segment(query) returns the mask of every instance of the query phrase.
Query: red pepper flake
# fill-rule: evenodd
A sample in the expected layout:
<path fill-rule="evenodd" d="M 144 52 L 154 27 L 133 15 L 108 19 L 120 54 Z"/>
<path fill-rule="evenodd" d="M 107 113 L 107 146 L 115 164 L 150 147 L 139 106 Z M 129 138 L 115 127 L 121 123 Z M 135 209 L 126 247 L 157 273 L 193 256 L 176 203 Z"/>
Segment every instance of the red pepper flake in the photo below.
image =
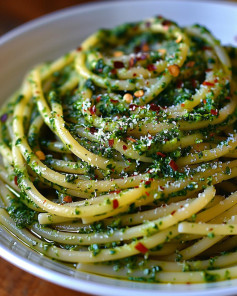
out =
<path fill-rule="evenodd" d="M 133 28 L 134 31 L 137 31 L 138 29 L 138 25 L 135 25 Z"/>
<path fill-rule="evenodd" d="M 228 96 L 224 98 L 227 100 L 230 100 L 232 98 Z"/>
<path fill-rule="evenodd" d="M 164 20 L 162 23 L 163 26 L 169 26 L 173 23 L 169 20 Z"/>
<path fill-rule="evenodd" d="M 166 154 L 164 154 L 161 152 L 156 152 L 156 154 L 164 158 L 165 156 L 166 158 Z"/>
<path fill-rule="evenodd" d="M 175 214 L 176 210 L 173 211 L 169 214 L 173 216 Z"/>
<path fill-rule="evenodd" d="M 189 61 L 186 65 L 186 67 L 190 68 L 194 66 L 195 65 L 195 61 Z"/>
<path fill-rule="evenodd" d="M 147 192 L 144 193 L 148 196 L 151 195 Z"/>
<path fill-rule="evenodd" d="M 95 127 L 94 127 L 90 127 L 90 133 L 93 134 L 98 131 L 97 130 Z"/>
<path fill-rule="evenodd" d="M 153 103 L 151 104 L 150 105 L 150 110 L 158 112 L 160 111 L 160 106 L 157 105 Z"/>
<path fill-rule="evenodd" d="M 145 185 L 148 186 L 151 184 L 151 181 L 145 181 Z"/>
<path fill-rule="evenodd" d="M 118 194 L 122 191 L 119 189 L 118 190 L 110 191 L 110 194 L 116 194 L 114 193 Z"/>
<path fill-rule="evenodd" d="M 92 105 L 89 109 L 90 114 L 91 112 L 91 115 L 95 115 L 96 113 L 96 108 L 94 104 L 93 107 Z"/>
<path fill-rule="evenodd" d="M 100 102 L 101 98 L 101 95 L 100 95 L 96 97 L 96 101 L 97 103 Z"/>
<path fill-rule="evenodd" d="M 77 48 L 76 50 L 79 52 L 82 51 L 82 47 L 80 46 L 78 47 Z"/>
<path fill-rule="evenodd" d="M 186 282 L 186 285 L 190 285 L 191 283 L 190 282 Z"/>
<path fill-rule="evenodd" d="M 113 202 L 113 209 L 115 209 L 119 207 L 119 203 L 117 199 L 114 199 Z"/>
<path fill-rule="evenodd" d="M 197 81 L 195 79 L 191 79 L 191 83 L 193 88 L 196 88 L 197 86 Z"/>
<path fill-rule="evenodd" d="M 113 63 L 115 68 L 118 69 L 124 68 L 124 63 L 120 61 L 114 61 L 114 63 Z"/>
<path fill-rule="evenodd" d="M 206 50 L 211 50 L 213 48 L 210 46 L 203 46 L 203 48 L 201 49 Z"/>
<path fill-rule="evenodd" d="M 204 81 L 203 84 L 205 86 L 214 86 L 215 84 L 211 82 L 207 81 Z"/>
<path fill-rule="evenodd" d="M 8 114 L 6 113 L 2 115 L 0 119 L 2 123 L 3 122 L 6 122 L 7 118 L 8 118 Z"/>
<path fill-rule="evenodd" d="M 216 109 L 211 109 L 211 114 L 215 116 L 219 115 L 218 114 L 218 110 Z"/>
<path fill-rule="evenodd" d="M 145 245 L 140 242 L 139 242 L 135 245 L 135 249 L 144 254 L 148 252 L 148 250 Z"/>
<path fill-rule="evenodd" d="M 185 104 L 183 103 L 181 103 L 181 107 L 185 107 Z"/>
<path fill-rule="evenodd" d="M 134 47 L 134 53 L 139 54 L 141 53 L 141 47 L 142 45 L 141 44 Z M 140 60 L 139 56 L 136 56 L 137 61 Z"/>
<path fill-rule="evenodd" d="M 137 140 L 130 137 L 128 137 L 127 140 L 135 143 L 136 141 L 137 143 Z"/>
<path fill-rule="evenodd" d="M 127 150 L 127 146 L 125 145 L 123 145 L 123 150 L 126 151 Z"/>
<path fill-rule="evenodd" d="M 178 81 L 176 85 L 178 89 L 182 88 L 183 86 L 183 81 Z"/>
<path fill-rule="evenodd" d="M 16 175 L 14 178 L 14 182 L 17 187 L 18 185 L 18 180 Z"/>
<path fill-rule="evenodd" d="M 135 104 L 132 104 L 129 106 L 129 110 L 134 111 L 139 107 L 139 106 Z"/>
<path fill-rule="evenodd" d="M 215 135 L 215 133 L 210 133 L 209 135 L 210 137 L 214 137 Z"/>
<path fill-rule="evenodd" d="M 63 199 L 63 201 L 67 203 L 71 203 L 72 201 L 72 197 L 70 196 L 65 196 Z"/>
<path fill-rule="evenodd" d="M 206 99 L 203 99 L 203 103 L 206 104 Z"/>
<path fill-rule="evenodd" d="M 206 69 L 205 72 L 211 72 L 213 70 L 211 69 Z"/>
<path fill-rule="evenodd" d="M 158 19 L 162 19 L 165 18 L 161 15 L 157 15 L 156 18 Z"/>
<path fill-rule="evenodd" d="M 43 202 L 43 204 L 45 204 L 47 200 L 45 199 Z"/>
<path fill-rule="evenodd" d="M 133 77 L 136 77 L 138 75 L 135 73 L 133 73 Z"/>
<path fill-rule="evenodd" d="M 114 139 L 109 139 L 108 142 L 110 147 L 113 147 L 114 143 Z"/>
<path fill-rule="evenodd" d="M 112 72 L 110 73 L 114 75 L 117 74 L 117 70 L 113 68 L 113 70 L 112 68 L 110 72 Z"/>
<path fill-rule="evenodd" d="M 174 160 L 171 160 L 169 163 L 170 167 L 175 171 L 179 170 L 178 169 L 178 167 Z"/>
<path fill-rule="evenodd" d="M 114 104 L 116 104 L 120 102 L 118 100 L 110 99 L 110 101 Z"/>
<path fill-rule="evenodd" d="M 165 188 L 162 186 L 160 186 L 160 189 L 163 191 Z"/>
<path fill-rule="evenodd" d="M 214 83 L 217 83 L 219 81 L 218 78 L 215 78 L 214 81 Z"/>
<path fill-rule="evenodd" d="M 149 64 L 148 66 L 147 64 L 147 69 L 150 71 L 155 71 L 156 70 L 156 66 L 153 64 Z"/>
<path fill-rule="evenodd" d="M 199 152 L 200 152 L 200 147 L 197 143 L 196 147 L 196 151 Z"/>
<path fill-rule="evenodd" d="M 134 186 L 134 188 L 139 188 L 139 186 Z"/>

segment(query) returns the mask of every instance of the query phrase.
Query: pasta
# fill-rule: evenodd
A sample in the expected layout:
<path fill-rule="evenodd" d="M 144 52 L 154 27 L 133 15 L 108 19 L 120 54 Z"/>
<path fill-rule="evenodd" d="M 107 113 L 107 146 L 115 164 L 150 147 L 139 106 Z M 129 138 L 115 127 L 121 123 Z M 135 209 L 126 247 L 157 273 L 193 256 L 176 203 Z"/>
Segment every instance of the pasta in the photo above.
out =
<path fill-rule="evenodd" d="M 1 109 L 0 138 L 2 161 L 0 168 L 0 224 L 28 246 L 46 256 L 68 264 L 80 271 L 121 279 L 159 283 L 196 283 L 226 280 L 237 278 L 237 225 L 237 188 L 235 183 L 237 175 L 237 94 L 236 90 L 237 62 L 237 48 L 223 47 L 207 29 L 199 25 L 182 28 L 172 21 L 159 16 L 135 23 L 124 24 L 111 29 L 102 29 L 86 39 L 79 47 L 53 62 L 37 65 L 26 76 L 21 87 Z"/>

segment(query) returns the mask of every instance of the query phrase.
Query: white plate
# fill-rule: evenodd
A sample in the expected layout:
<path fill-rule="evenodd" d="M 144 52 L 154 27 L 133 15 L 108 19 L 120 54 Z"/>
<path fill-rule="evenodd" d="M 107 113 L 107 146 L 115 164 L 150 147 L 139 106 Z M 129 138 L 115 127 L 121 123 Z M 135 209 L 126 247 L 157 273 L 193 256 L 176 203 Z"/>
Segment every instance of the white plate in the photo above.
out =
<path fill-rule="evenodd" d="M 122 2 L 113 1 L 69 8 L 38 19 L 20 27 L 0 38 L 0 63 L 1 67 L 0 80 L 0 96 L 1 104 L 19 86 L 25 73 L 34 65 L 39 62 L 50 60 L 59 56 L 71 49 L 78 46 L 85 37 L 99 28 L 104 27 L 111 27 L 127 21 L 134 21 L 156 15 L 162 15 L 176 21 L 181 25 L 189 25 L 197 22 L 206 26 L 225 44 L 232 44 L 237 46 L 237 4 L 225 2 L 183 1 L 157 1 L 153 0 L 135 1 L 120 1 Z M 77 272 L 61 264 L 43 257 L 27 248 L 0 227 L 0 255 L 7 260 L 19 267 L 37 276 L 60 285 L 77 290 L 104 296 L 109 295 L 151 296 L 156 295 L 191 295 L 232 295 L 237 292 L 237 280 L 207 284 L 185 285 L 166 285 L 148 284 L 123 281 Z"/>

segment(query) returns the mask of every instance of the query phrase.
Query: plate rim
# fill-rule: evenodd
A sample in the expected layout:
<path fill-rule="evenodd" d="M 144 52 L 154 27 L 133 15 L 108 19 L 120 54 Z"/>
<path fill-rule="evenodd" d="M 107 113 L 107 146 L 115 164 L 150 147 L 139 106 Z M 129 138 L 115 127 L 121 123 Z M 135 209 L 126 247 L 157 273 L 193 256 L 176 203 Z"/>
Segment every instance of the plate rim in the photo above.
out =
<path fill-rule="evenodd" d="M 143 289 L 135 290 L 134 288 L 108 285 L 96 282 L 97 283 L 93 282 L 79 278 L 71 277 L 67 275 L 61 273 L 54 270 L 48 270 L 50 269 L 33 262 L 32 262 L 27 258 L 25 258 L 4 246 L 0 245 L 0 257 L 17 267 L 37 277 L 66 288 L 79 292 L 94 293 L 99 296 L 111 296 L 111 289 L 118 289 L 117 293 L 113 293 L 113 296 L 121 295 L 121 292 L 129 292 L 131 296 L 135 295 L 140 296 L 144 295 L 144 293 L 148 293 L 152 296 L 156 295 L 163 296 L 168 296 L 175 295 L 179 296 L 184 295 L 199 296 L 203 296 L 208 294 L 208 296 L 215 296 L 232 295 L 237 291 L 237 286 L 229 287 L 214 287 L 212 288 L 209 286 L 217 284 L 215 283 L 206 283 L 194 284 L 197 286 L 207 285 L 211 288 L 206 289 L 193 291 L 191 290 L 182 291 L 178 291 L 174 294 L 171 290 L 153 291 L 149 289 Z M 188 286 L 184 284 L 162 284 L 163 286 L 168 285 L 172 288 L 175 288 L 175 286 L 186 287 Z M 21 243 L 26 248 L 33 252 L 35 250 L 28 248 L 25 244 Z M 51 278 L 46 278 L 49 271 L 50 271 Z M 101 288 L 103 292 L 98 294 L 98 288 Z M 76 289 L 80 283 L 80 290 Z M 3 230 L 8 233 L 4 228 L 0 226 Z M 14 241 L 19 242 L 15 237 Z M 62 283 L 62 277 L 64 280 Z M 237 281 L 234 278 L 233 281 Z M 51 259 L 47 257 L 49 260 Z M 190 288 L 193 286 L 189 286 Z"/>

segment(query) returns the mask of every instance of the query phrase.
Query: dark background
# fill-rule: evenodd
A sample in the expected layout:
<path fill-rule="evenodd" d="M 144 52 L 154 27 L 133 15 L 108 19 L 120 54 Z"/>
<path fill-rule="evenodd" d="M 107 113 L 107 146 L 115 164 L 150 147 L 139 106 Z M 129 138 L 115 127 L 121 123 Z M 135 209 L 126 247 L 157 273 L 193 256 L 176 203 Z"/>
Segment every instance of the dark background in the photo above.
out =
<path fill-rule="evenodd" d="M 97 0 L 0 0 L 0 36 L 7 31 L 24 23 L 31 20 L 54 11 L 75 5 L 78 5 L 90 2 L 100 2 Z"/>
<path fill-rule="evenodd" d="M 88 294 L 75 292 L 55 285 L 35 277 L 17 268 L 0 258 L 0 265 L 1 269 L 0 274 L 0 296 L 43 296 L 47 295 L 58 296 L 88 296 Z M 32 0 L 0 0 L 0 35 L 26 22 L 46 14 L 63 8 L 90 2 L 100 2 L 96 0 Z M 237 2 L 237 0 L 232 0 L 232 2 Z"/>

